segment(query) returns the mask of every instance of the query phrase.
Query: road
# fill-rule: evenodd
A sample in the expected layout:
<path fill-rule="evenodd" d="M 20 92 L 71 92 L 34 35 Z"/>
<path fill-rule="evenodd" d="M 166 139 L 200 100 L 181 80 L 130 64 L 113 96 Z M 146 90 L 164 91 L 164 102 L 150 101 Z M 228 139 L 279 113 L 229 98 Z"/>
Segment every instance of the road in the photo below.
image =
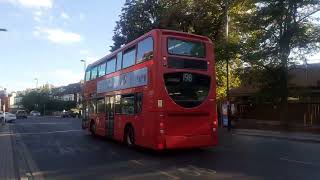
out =
<path fill-rule="evenodd" d="M 14 148 L 14 153 L 17 171 L 22 179 L 152 179 L 266 179 L 320 179 L 320 144 L 297 142 L 284 140 L 245 136 L 220 132 L 220 145 L 216 147 L 190 150 L 180 150 L 158 153 L 143 149 L 130 149 L 120 143 L 100 138 L 95 138 L 80 129 L 80 120 L 68 118 L 43 117 L 39 118 L 30 118 L 26 120 L 18 120 L 11 126 Z"/>

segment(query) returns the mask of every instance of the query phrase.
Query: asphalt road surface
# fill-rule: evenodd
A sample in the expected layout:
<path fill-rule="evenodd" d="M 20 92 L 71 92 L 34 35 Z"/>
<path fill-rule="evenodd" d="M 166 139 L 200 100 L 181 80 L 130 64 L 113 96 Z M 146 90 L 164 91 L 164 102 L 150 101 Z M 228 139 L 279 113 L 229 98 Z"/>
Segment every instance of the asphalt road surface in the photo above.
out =
<path fill-rule="evenodd" d="M 13 132 L 14 152 L 16 167 L 21 179 L 144 179 L 238 179 L 314 179 L 320 179 L 320 143 L 308 143 L 231 134 L 220 132 L 220 145 L 216 147 L 190 150 L 178 150 L 159 153 L 143 149 L 130 149 L 120 143 L 100 138 L 94 138 L 88 133 L 81 130 L 80 120 L 68 118 L 42 117 L 19 120 L 10 126 Z"/>

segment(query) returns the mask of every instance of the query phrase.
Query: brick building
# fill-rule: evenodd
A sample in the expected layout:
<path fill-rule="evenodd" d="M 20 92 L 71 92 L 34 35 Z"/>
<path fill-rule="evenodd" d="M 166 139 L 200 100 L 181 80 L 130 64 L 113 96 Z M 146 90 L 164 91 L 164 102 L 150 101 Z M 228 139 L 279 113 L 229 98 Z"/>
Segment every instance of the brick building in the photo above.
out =
<path fill-rule="evenodd" d="M 0 89 L 0 111 L 4 111 L 4 107 L 6 112 L 7 111 L 9 110 L 9 97 L 7 92 L 6 89 Z"/>
<path fill-rule="evenodd" d="M 288 99 L 288 107 L 289 109 L 288 118 L 291 124 L 302 124 L 305 126 L 320 126 L 320 63 L 315 64 L 299 65 L 290 68 L 289 73 L 290 78 L 288 84 L 289 91 L 294 92 Z M 259 103 L 252 101 L 253 97 L 259 90 L 258 85 L 252 84 L 249 86 L 243 86 L 230 90 L 230 95 L 236 111 L 235 113 L 239 121 L 262 122 L 268 121 L 271 123 L 279 124 L 280 116 L 280 110 L 277 105 L 270 102 Z"/>

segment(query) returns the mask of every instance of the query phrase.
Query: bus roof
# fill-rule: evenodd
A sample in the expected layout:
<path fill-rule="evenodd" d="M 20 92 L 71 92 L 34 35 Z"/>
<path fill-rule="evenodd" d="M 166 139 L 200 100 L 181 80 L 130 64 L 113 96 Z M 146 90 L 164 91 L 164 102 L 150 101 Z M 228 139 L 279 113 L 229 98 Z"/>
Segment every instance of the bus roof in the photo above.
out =
<path fill-rule="evenodd" d="M 186 37 L 193 38 L 212 43 L 212 41 L 207 37 L 199 35 L 183 32 L 173 30 L 161 29 L 154 29 L 150 31 L 136 39 L 132 41 L 118 49 L 114 51 L 100 59 L 88 65 L 87 69 L 92 68 L 92 67 L 100 64 L 101 63 L 106 61 L 106 60 L 111 58 L 117 55 L 117 53 L 131 46 L 144 38 L 149 35 L 156 31 L 163 34 L 164 35 L 182 35 Z"/>

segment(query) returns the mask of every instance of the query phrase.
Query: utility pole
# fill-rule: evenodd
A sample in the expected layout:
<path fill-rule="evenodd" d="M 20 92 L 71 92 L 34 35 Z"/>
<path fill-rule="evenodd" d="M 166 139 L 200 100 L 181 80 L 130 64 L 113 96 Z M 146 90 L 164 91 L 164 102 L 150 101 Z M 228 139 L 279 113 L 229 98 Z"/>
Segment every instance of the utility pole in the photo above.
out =
<path fill-rule="evenodd" d="M 229 35 L 229 4 L 228 0 L 227 0 L 226 7 L 226 41 L 225 46 L 226 62 L 227 80 L 227 86 L 226 90 L 227 100 L 227 109 L 228 127 L 228 131 L 232 130 L 231 129 L 231 121 L 230 117 L 231 111 L 230 97 L 229 88 L 229 55 L 228 51 Z"/>

